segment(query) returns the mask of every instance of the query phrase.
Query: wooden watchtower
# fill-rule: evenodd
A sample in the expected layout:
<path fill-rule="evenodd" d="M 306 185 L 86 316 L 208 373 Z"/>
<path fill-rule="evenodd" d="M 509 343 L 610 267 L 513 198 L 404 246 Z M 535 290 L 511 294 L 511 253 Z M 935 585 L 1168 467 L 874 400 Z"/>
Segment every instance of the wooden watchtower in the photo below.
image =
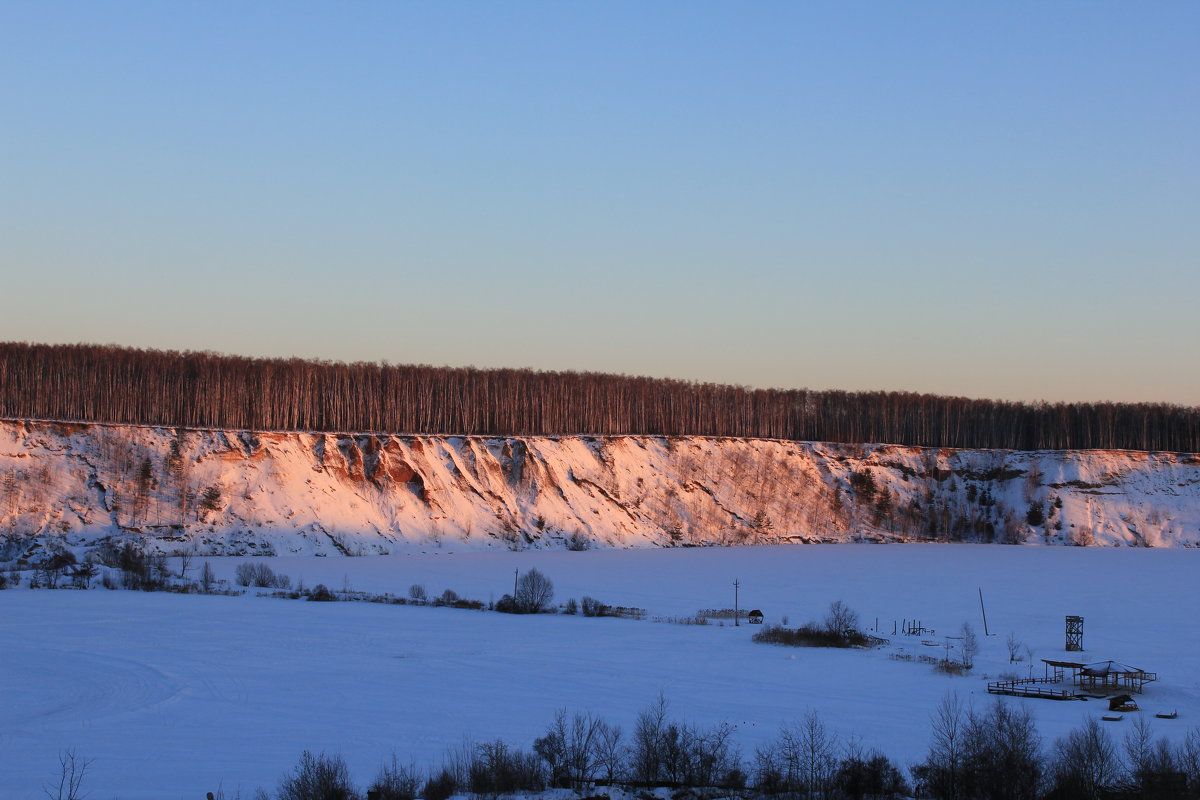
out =
<path fill-rule="evenodd" d="M 1069 615 L 1065 617 L 1065 650 L 1070 651 L 1083 651 L 1083 646 L 1082 642 L 1084 617 L 1079 616 Z"/>

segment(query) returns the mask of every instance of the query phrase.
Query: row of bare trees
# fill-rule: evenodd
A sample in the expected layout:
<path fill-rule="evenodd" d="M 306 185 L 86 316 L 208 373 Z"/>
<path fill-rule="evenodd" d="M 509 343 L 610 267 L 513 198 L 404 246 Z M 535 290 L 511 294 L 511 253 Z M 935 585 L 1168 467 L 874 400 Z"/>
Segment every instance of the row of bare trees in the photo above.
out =
<path fill-rule="evenodd" d="M 630 737 L 598 716 L 559 711 L 544 735 L 534 741 L 532 753 L 498 739 L 449 751 L 440 769 L 423 770 L 392 755 L 367 790 L 366 797 L 385 800 L 445 800 L 468 793 L 479 800 L 545 792 L 547 788 L 573 789 L 580 795 L 603 787 L 699 789 L 676 792 L 673 797 L 768 797 L 792 800 L 879 800 L 912 797 L 940 800 L 1184 800 L 1200 796 L 1200 727 L 1188 730 L 1177 744 L 1157 738 L 1148 720 L 1138 718 L 1119 745 L 1092 715 L 1046 750 L 1028 708 L 998 699 L 982 710 L 964 705 L 951 694 L 934 710 L 929 750 L 923 761 L 910 767 L 911 786 L 895 762 L 877 750 L 865 751 L 856 738 L 842 740 L 814 710 L 756 749 L 751 763 L 745 763 L 733 738 L 735 727 L 725 722 L 708 729 L 672 720 L 662 697 L 640 714 Z M 361 800 L 342 755 L 304 752 L 295 768 L 284 775 L 275 794 L 259 789 L 255 800 Z M 79 800 L 88 794 L 80 788 L 92 762 L 69 750 L 61 753 L 59 775 L 45 786 L 45 795 L 56 800 Z M 643 791 L 637 797 L 656 796 Z"/>
<path fill-rule="evenodd" d="M 502 435 L 615 434 L 730 436 L 837 442 L 880 442 L 924 446 L 1017 449 L 1126 449 L 1200 452 L 1200 408 L 1168 404 L 1066 403 L 1024 403 L 899 392 L 856 392 L 765 389 L 609 374 L 328 362 L 296 359 L 256 359 L 203 352 L 175 352 L 103 346 L 0 343 L 0 417 L 93 421 L 223 429 Z"/>

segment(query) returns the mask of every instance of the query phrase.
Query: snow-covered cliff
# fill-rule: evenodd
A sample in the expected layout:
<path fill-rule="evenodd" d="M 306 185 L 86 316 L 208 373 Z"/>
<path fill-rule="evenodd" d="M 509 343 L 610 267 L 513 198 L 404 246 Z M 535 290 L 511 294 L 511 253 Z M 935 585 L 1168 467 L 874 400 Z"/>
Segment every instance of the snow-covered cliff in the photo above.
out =
<path fill-rule="evenodd" d="M 65 537 L 72 546 L 109 536 L 135 536 L 160 552 L 366 554 L 411 550 L 558 547 L 653 547 L 789 542 L 947 540 L 1143 546 L 1200 546 L 1200 455 L 1122 451 L 1013 452 L 702 438 L 560 436 L 500 438 L 243 432 L 0 420 L 0 538 Z"/>

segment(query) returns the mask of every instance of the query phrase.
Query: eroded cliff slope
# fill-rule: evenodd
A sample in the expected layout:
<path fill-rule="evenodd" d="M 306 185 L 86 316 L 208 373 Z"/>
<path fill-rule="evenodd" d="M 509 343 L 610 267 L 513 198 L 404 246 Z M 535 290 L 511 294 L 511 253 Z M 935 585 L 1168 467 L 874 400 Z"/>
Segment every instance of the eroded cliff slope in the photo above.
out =
<path fill-rule="evenodd" d="M 109 536 L 141 538 L 150 549 L 169 553 L 194 547 L 200 553 L 365 554 L 436 548 L 637 547 L 866 540 L 997 541 L 1085 545 L 1200 546 L 1200 457 L 1189 454 L 1106 451 L 1013 452 L 690 437 L 525 437 L 497 438 L 244 432 L 5 420 L 0 423 L 0 537 L 64 537 L 72 546 Z"/>

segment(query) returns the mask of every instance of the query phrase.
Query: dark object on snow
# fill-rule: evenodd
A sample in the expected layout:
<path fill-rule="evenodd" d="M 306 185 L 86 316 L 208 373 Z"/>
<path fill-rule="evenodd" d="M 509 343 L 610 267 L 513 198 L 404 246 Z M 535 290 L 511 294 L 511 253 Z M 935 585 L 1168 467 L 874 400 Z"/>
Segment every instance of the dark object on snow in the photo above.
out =
<path fill-rule="evenodd" d="M 1178 719 L 1178 714 L 1177 710 L 1169 713 L 1156 713 L 1156 718 L 1163 719 Z"/>
<path fill-rule="evenodd" d="M 1123 712 L 1134 711 L 1138 710 L 1138 707 L 1130 695 L 1125 694 L 1113 696 L 1109 700 L 1109 710 Z"/>
<path fill-rule="evenodd" d="M 308 601 L 327 602 L 335 601 L 337 599 L 330 590 L 323 584 L 317 584 L 308 596 Z"/>
<path fill-rule="evenodd" d="M 748 624 L 762 624 L 764 616 L 762 611 L 756 609 L 750 611 L 748 617 Z"/>

